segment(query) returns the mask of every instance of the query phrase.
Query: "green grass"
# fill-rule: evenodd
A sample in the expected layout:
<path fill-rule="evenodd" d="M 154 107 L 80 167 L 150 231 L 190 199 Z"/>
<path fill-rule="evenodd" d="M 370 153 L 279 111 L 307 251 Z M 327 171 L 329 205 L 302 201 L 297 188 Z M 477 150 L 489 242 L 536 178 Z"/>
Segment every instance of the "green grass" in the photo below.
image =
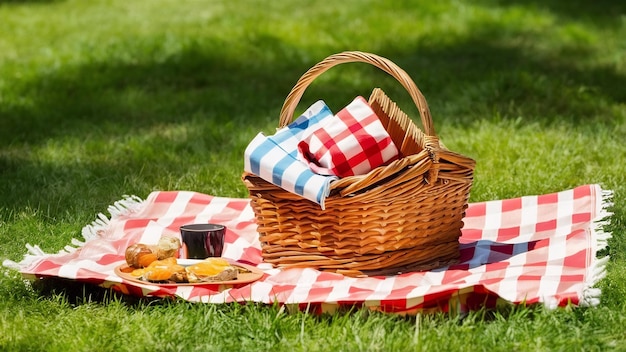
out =
<path fill-rule="evenodd" d="M 195 304 L 165 301 L 130 301 L 82 285 L 63 291 L 25 284 L 15 272 L 3 270 L 0 281 L 0 350 L 92 351 L 127 350 L 253 350 L 300 351 L 481 350 L 560 351 L 626 349 L 626 264 L 626 40 L 626 6 L 614 1 L 400 1 L 394 2 L 344 0 L 327 5 L 296 1 L 33 1 L 0 1 L 0 259 L 21 260 L 28 242 L 54 253 L 80 236 L 80 229 L 126 193 L 146 197 L 152 190 L 191 190 L 228 197 L 246 197 L 246 190 L 240 180 L 243 149 L 258 131 L 272 132 L 284 99 L 301 73 L 328 55 L 345 50 L 366 50 L 389 58 L 409 73 L 428 99 L 437 132 L 449 148 L 478 160 L 471 202 L 553 192 L 593 182 L 615 191 L 607 277 L 598 286 L 604 290 L 599 308 L 569 308 L 550 311 L 540 307 L 520 307 L 470 313 L 467 317 L 437 315 L 402 317 L 360 311 L 319 317 L 304 313 L 283 313 L 279 307 Z M 307 90 L 299 109 L 321 98 L 336 110 L 358 94 L 366 96 L 377 85 L 415 117 L 409 97 L 396 82 L 364 64 L 337 66 L 317 79 Z"/>

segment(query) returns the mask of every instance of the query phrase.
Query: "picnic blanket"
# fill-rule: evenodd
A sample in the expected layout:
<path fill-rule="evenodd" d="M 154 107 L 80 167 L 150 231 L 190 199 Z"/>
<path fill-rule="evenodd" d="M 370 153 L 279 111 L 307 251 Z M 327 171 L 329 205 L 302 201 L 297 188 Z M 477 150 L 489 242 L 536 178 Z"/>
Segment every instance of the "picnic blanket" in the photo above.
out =
<path fill-rule="evenodd" d="M 83 229 L 83 241 L 75 240 L 58 254 L 44 254 L 38 246 L 28 246 L 29 252 L 20 263 L 5 261 L 4 265 L 19 270 L 25 278 L 59 277 L 94 284 L 133 296 L 178 297 L 189 301 L 206 303 L 247 302 L 276 303 L 317 312 L 331 312 L 341 308 L 357 306 L 386 312 L 409 313 L 432 311 L 469 310 L 495 306 L 500 303 L 525 304 L 542 303 L 551 308 L 569 304 L 593 306 L 599 304 L 600 290 L 593 286 L 604 276 L 607 257 L 598 258 L 598 251 L 605 247 L 611 235 L 602 230 L 611 214 L 607 211 L 613 193 L 597 185 L 586 185 L 556 193 L 469 204 L 461 239 L 461 259 L 459 264 L 426 272 L 410 272 L 394 276 L 354 278 L 307 268 L 282 270 L 273 268 L 262 261 L 254 217 L 248 199 L 227 198 L 186 191 L 153 192 L 144 200 L 129 196 L 109 207 L 110 217 L 100 214 L 97 220 Z M 155 243 L 163 234 L 178 235 L 180 225 L 198 222 L 222 223 L 228 227 L 223 256 L 243 263 L 252 264 L 264 270 L 264 277 L 253 283 L 230 287 L 219 287 L 215 285 L 162 287 L 158 285 L 128 282 L 115 275 L 114 268 L 124 262 L 125 248 L 134 242 Z"/>

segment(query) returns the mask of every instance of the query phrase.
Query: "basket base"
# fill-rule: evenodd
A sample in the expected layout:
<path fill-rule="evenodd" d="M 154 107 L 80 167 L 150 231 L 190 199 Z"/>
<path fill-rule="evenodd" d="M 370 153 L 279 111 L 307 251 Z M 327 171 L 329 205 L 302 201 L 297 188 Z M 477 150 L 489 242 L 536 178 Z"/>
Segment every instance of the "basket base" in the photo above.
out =
<path fill-rule="evenodd" d="M 414 272 L 427 271 L 435 269 L 438 269 L 460 263 L 458 258 L 454 258 L 452 259 L 444 260 L 431 262 L 431 263 L 419 265 L 407 265 L 399 267 L 378 269 L 377 270 L 353 271 L 349 271 L 345 273 L 338 269 L 337 273 L 343 274 L 347 276 L 359 277 L 382 276 L 386 276 L 397 275 L 405 273 Z"/>
<path fill-rule="evenodd" d="M 263 253 L 264 261 L 280 268 L 312 268 L 322 271 L 334 272 L 353 277 L 382 276 L 396 275 L 409 272 L 424 271 L 440 268 L 457 263 L 460 256 L 459 243 L 455 242 L 440 243 L 432 246 L 424 246 L 372 255 L 342 256 L 311 251 L 282 251 L 271 253 L 265 244 Z"/>

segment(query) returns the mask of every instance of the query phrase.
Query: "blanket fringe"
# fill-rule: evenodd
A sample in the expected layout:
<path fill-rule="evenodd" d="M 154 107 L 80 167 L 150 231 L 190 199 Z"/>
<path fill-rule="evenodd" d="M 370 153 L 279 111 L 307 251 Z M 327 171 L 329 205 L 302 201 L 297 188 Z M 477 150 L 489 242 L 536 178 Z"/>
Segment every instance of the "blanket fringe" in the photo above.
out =
<path fill-rule="evenodd" d="M 99 236 L 99 232 L 105 229 L 109 225 L 110 221 L 122 216 L 125 216 L 140 210 L 144 202 L 141 198 L 133 195 L 131 196 L 125 195 L 124 198 L 109 206 L 107 210 L 111 216 L 108 217 L 102 213 L 97 214 L 97 219 L 90 224 L 85 226 L 82 230 L 82 235 L 86 242 Z M 84 245 L 84 241 L 80 246 Z"/>
<path fill-rule="evenodd" d="M 73 238 L 70 245 L 66 246 L 61 250 L 56 254 L 64 254 L 73 253 L 89 241 L 98 237 L 99 232 L 103 231 L 109 224 L 113 220 L 119 217 L 129 215 L 140 210 L 144 204 L 144 200 L 134 195 L 124 195 L 122 199 L 109 206 L 106 210 L 110 213 L 110 218 L 102 213 L 97 214 L 96 219 L 91 224 L 84 226 L 81 232 L 83 240 Z M 28 251 L 24 256 L 23 260 L 18 263 L 10 260 L 4 260 L 2 264 L 4 267 L 16 270 L 20 270 L 31 265 L 41 258 L 50 254 L 45 252 L 37 245 L 25 244 Z"/>
<path fill-rule="evenodd" d="M 606 276 L 606 265 L 611 257 L 608 255 L 598 259 L 598 252 L 604 250 L 608 245 L 608 240 L 612 237 L 611 233 L 604 230 L 610 223 L 610 217 L 614 214 L 607 209 L 613 207 L 613 191 L 600 189 L 601 193 L 600 206 L 599 212 L 597 216 L 593 221 L 593 226 L 591 230 L 591 264 L 587 272 L 587 276 L 581 300 L 578 305 L 593 307 L 600 304 L 601 289 L 596 287 L 597 283 Z"/>

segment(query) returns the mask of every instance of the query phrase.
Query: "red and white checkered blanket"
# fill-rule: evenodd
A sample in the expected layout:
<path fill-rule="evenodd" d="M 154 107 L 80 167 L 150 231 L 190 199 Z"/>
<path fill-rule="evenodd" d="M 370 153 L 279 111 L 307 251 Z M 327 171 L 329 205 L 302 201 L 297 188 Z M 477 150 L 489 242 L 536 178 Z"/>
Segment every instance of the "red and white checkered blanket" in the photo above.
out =
<path fill-rule="evenodd" d="M 110 207 L 111 219 L 102 215 L 93 223 L 83 229 L 84 242 L 76 240 L 61 253 L 45 254 L 36 246 L 29 246 L 29 252 L 21 263 L 5 261 L 4 265 L 19 270 L 25 278 L 58 277 L 96 284 L 134 296 L 177 296 L 186 300 L 205 303 L 250 302 L 275 303 L 305 307 L 316 312 L 333 311 L 342 307 L 356 305 L 387 312 L 408 313 L 427 311 L 469 310 L 484 307 L 493 307 L 500 302 L 521 303 L 543 303 L 550 307 L 566 305 L 598 305 L 600 292 L 594 286 L 603 276 L 608 257 L 597 258 L 597 251 L 605 247 L 610 235 L 601 229 L 611 215 L 606 211 L 612 192 L 603 190 L 597 185 L 586 185 L 557 193 L 469 204 L 461 239 L 461 264 L 427 272 L 416 272 L 387 277 L 351 278 L 310 269 L 279 270 L 262 263 L 254 216 L 247 199 L 224 198 L 186 191 L 154 192 L 144 201 L 134 197 L 127 198 Z M 155 243 L 162 234 L 178 235 L 180 225 L 198 222 L 222 223 L 228 227 L 224 257 L 259 266 L 267 274 L 257 282 L 225 289 L 214 285 L 162 287 L 125 281 L 114 274 L 114 268 L 124 262 L 124 251 L 132 243 Z"/>

